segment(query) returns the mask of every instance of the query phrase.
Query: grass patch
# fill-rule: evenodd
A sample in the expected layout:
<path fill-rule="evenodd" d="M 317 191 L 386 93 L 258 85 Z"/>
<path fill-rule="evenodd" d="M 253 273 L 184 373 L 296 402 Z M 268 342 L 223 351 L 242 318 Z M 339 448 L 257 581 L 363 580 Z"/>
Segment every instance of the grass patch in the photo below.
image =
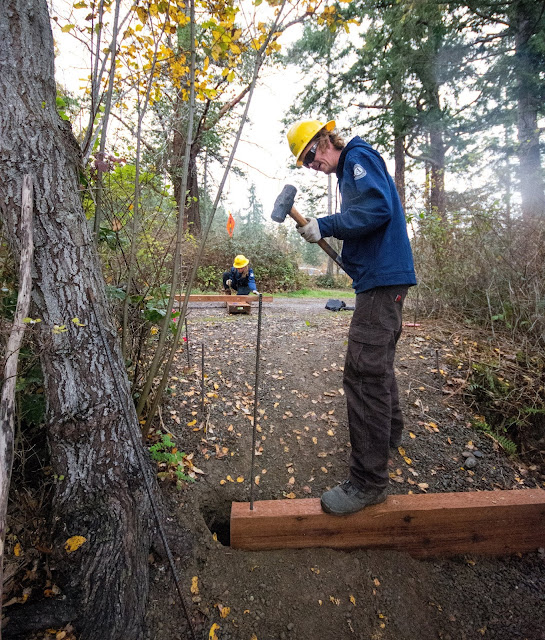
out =
<path fill-rule="evenodd" d="M 288 292 L 282 292 L 270 293 L 265 291 L 261 291 L 264 296 L 272 295 L 276 298 L 316 298 L 353 299 L 355 298 L 355 293 L 353 289 L 315 289 L 305 288 L 296 291 Z M 215 290 L 208 290 L 192 289 L 191 294 L 194 295 L 223 295 L 223 292 L 219 293 Z"/>
<path fill-rule="evenodd" d="M 275 298 L 326 298 L 345 299 L 355 299 L 355 293 L 351 288 L 350 290 L 346 289 L 341 290 L 339 289 L 302 289 L 297 291 L 277 293 L 273 294 Z"/>

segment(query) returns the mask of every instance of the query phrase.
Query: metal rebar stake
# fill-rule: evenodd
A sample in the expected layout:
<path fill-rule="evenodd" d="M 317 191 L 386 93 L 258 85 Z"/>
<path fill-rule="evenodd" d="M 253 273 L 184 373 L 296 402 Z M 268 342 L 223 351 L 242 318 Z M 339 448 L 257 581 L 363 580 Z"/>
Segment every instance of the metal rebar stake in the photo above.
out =
<path fill-rule="evenodd" d="M 188 331 L 187 318 L 184 319 L 185 325 L 185 331 L 186 345 L 187 357 L 188 365 L 188 369 L 191 369 L 190 358 L 189 346 Z"/>
<path fill-rule="evenodd" d="M 262 308 L 262 293 L 259 294 L 258 317 L 257 342 L 256 353 L 255 383 L 254 392 L 254 404 L 253 421 L 252 444 L 251 467 L 250 474 L 250 510 L 253 510 L 254 471 L 257 423 L 258 407 L 259 376 L 260 372 L 260 352 L 261 330 Z"/>
<path fill-rule="evenodd" d="M 204 395 L 205 377 L 204 368 L 205 364 L 204 347 L 204 343 L 201 343 L 201 411 L 204 416 Z"/>

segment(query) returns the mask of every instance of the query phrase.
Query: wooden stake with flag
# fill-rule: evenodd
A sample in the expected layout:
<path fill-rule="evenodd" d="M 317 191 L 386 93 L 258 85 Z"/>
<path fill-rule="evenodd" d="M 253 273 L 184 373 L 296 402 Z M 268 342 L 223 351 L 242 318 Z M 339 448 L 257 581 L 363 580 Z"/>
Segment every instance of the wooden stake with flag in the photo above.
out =
<path fill-rule="evenodd" d="M 230 211 L 229 213 L 228 220 L 226 225 L 227 231 L 230 237 L 232 238 L 235 225 L 235 221 Z"/>

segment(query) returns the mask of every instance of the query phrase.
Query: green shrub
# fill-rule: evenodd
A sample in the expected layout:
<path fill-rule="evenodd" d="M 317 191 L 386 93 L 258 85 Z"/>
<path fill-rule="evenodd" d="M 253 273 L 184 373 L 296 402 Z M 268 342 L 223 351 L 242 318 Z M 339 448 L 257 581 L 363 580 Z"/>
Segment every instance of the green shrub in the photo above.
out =
<path fill-rule="evenodd" d="M 328 274 L 323 274 L 325 275 L 316 276 L 315 281 L 317 287 L 327 289 L 341 289 L 346 288 L 351 285 L 349 279 L 345 276 L 341 275 L 335 276 Z"/>
<path fill-rule="evenodd" d="M 306 276 L 298 270 L 298 256 L 288 245 L 272 233 L 265 231 L 246 236 L 237 236 L 227 239 L 221 234 L 209 236 L 203 257 L 197 273 L 197 279 L 193 286 L 201 290 L 222 291 L 222 274 L 232 266 L 234 257 L 239 254 L 243 254 L 249 259 L 255 275 L 257 287 L 260 292 L 274 293 L 280 291 L 292 291 L 298 289 L 305 281 Z M 192 258 L 187 256 L 188 261 Z"/>
<path fill-rule="evenodd" d="M 181 486 L 181 482 L 194 481 L 184 471 L 184 460 L 186 454 L 178 450 L 176 443 L 172 442 L 170 434 L 163 434 L 160 440 L 156 443 L 150 446 L 149 449 L 152 459 L 158 462 L 159 469 L 158 476 L 160 478 L 175 479 L 177 486 Z"/>

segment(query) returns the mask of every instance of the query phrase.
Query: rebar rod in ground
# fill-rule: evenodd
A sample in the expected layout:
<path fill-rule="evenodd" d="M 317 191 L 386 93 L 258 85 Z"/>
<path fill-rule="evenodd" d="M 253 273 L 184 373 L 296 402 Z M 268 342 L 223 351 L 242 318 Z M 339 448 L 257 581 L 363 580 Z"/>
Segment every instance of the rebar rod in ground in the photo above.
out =
<path fill-rule="evenodd" d="M 188 333 L 187 318 L 184 319 L 185 324 L 185 328 L 186 346 L 187 353 L 188 369 L 192 368 L 191 367 L 190 361 L 189 344 Z"/>
<path fill-rule="evenodd" d="M 204 392 L 205 376 L 204 369 L 205 365 L 204 348 L 204 343 L 201 343 L 201 411 L 204 416 Z"/>
<path fill-rule="evenodd" d="M 262 308 L 262 293 L 259 294 L 258 319 L 256 357 L 255 383 L 254 396 L 253 428 L 252 435 L 252 452 L 251 459 L 250 482 L 250 510 L 253 510 L 253 498 L 254 476 L 255 455 L 258 405 L 259 376 L 260 370 L 260 344 L 261 330 Z"/>

